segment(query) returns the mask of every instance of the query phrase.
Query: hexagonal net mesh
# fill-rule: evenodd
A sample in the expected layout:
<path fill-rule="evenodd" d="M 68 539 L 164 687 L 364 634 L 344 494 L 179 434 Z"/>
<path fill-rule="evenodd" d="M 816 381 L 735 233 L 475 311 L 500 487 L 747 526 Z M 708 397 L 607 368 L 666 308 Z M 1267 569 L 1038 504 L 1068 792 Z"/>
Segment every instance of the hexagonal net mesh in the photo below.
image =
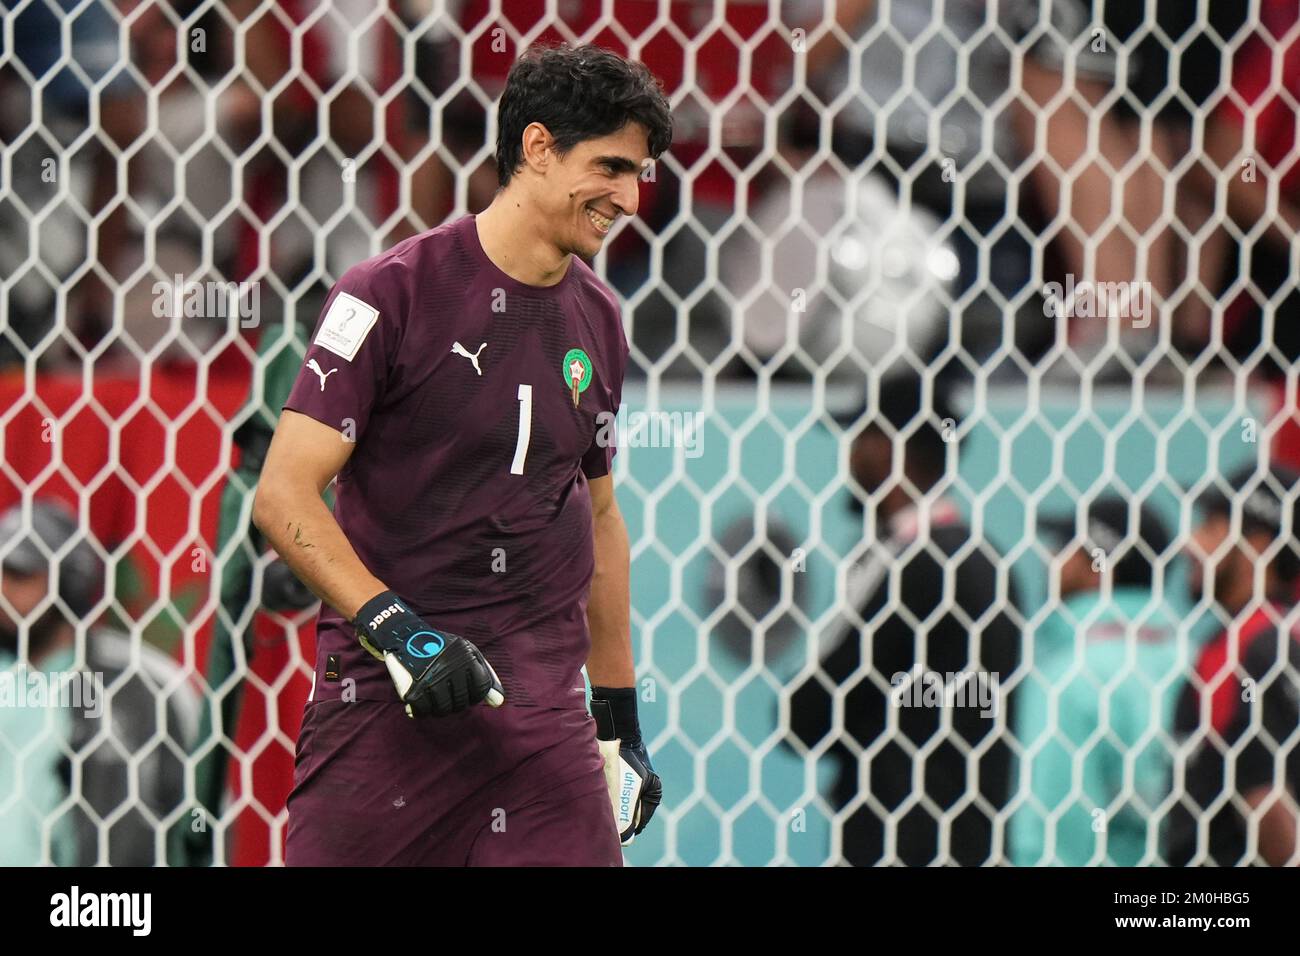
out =
<path fill-rule="evenodd" d="M 249 522 L 261 457 L 327 292 L 345 269 L 413 234 L 487 205 L 495 191 L 495 105 L 516 56 L 534 42 L 595 42 L 648 64 L 670 95 L 674 145 L 642 174 L 639 214 L 622 222 L 593 263 L 619 299 L 632 353 L 614 478 L 632 542 L 632 611 L 643 725 L 667 796 L 627 859 L 640 864 L 1249 862 L 1281 855 L 1269 808 L 1294 815 L 1297 772 L 1288 476 L 1233 480 L 1239 465 L 1300 459 L 1296 428 L 1295 143 L 1300 33 L 1296 2 L 1039 1 L 387 0 L 4 0 L 0 89 L 0 365 L 4 579 L 0 696 L 0 862 L 281 863 L 295 741 L 312 674 L 316 605 Z M 1251 518 L 1260 495 L 1276 497 L 1274 523 Z M 1216 500 L 1229 526 L 1212 537 Z"/>

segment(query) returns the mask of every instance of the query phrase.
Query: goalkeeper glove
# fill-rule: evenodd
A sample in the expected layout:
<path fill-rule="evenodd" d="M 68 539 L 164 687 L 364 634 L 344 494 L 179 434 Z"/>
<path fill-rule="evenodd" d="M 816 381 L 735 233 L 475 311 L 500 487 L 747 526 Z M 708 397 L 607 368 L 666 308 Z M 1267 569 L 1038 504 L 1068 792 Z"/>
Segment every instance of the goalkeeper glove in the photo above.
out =
<path fill-rule="evenodd" d="M 620 842 L 625 846 L 631 844 L 635 836 L 644 830 L 662 799 L 662 781 L 654 771 L 640 734 L 635 688 L 601 688 L 592 686 L 591 712 L 596 723 L 599 748 L 605 760 L 605 774 Z"/>
<path fill-rule="evenodd" d="M 362 605 L 353 623 L 360 641 L 368 652 L 384 662 L 409 716 L 444 716 L 461 711 L 482 700 L 497 708 L 504 702 L 503 687 L 496 673 L 476 646 L 464 638 L 435 629 L 411 611 L 395 593 L 388 589 Z"/>

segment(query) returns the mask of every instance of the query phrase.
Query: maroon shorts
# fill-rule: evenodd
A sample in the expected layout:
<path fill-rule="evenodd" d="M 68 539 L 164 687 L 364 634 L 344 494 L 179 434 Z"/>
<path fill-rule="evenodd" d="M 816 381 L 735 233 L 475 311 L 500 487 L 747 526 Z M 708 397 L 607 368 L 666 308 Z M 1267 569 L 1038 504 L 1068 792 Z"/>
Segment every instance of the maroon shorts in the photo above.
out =
<path fill-rule="evenodd" d="M 479 705 L 447 718 L 410 719 L 399 702 L 323 700 L 307 704 L 297 746 L 294 788 L 288 800 L 287 863 L 292 866 L 459 866 L 470 865 L 561 866 L 621 866 L 623 861 L 596 742 L 594 722 L 584 710 Z"/>

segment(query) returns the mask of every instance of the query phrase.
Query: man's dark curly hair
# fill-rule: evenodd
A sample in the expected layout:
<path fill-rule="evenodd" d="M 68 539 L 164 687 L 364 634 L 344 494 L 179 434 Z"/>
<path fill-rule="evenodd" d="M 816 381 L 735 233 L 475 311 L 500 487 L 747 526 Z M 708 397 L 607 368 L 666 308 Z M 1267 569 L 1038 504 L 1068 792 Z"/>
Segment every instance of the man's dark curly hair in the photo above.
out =
<path fill-rule="evenodd" d="M 669 147 L 672 137 L 672 121 L 669 105 L 659 82 L 644 65 L 628 60 L 611 51 L 592 45 L 531 46 L 512 67 L 499 105 L 497 158 L 499 185 L 506 186 L 522 163 L 522 133 L 531 122 L 542 123 L 554 137 L 557 152 L 562 156 L 580 142 L 615 133 L 631 121 L 641 124 L 648 132 L 649 155 L 656 159 Z"/>

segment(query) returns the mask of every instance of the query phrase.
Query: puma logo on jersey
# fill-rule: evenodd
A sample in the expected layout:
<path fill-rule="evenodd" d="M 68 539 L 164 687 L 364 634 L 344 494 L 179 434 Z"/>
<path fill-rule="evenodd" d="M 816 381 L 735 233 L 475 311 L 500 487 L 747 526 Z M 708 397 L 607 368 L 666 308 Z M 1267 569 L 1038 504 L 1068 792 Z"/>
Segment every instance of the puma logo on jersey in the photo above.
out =
<path fill-rule="evenodd" d="M 454 342 L 450 353 L 459 355 L 470 360 L 474 367 L 477 374 L 481 376 L 482 372 L 478 360 L 478 356 L 486 346 L 486 342 L 482 343 L 479 347 L 477 351 L 471 354 L 458 341 Z"/>
<path fill-rule="evenodd" d="M 314 358 L 307 361 L 307 368 L 313 371 L 320 379 L 320 390 L 324 392 L 326 380 L 330 374 L 337 372 L 337 368 L 324 372 L 320 367 Z"/>
<path fill-rule="evenodd" d="M 372 631 L 382 622 L 396 613 L 400 613 L 406 611 L 403 607 L 395 603 L 390 605 L 375 616 L 369 623 L 369 627 Z"/>

